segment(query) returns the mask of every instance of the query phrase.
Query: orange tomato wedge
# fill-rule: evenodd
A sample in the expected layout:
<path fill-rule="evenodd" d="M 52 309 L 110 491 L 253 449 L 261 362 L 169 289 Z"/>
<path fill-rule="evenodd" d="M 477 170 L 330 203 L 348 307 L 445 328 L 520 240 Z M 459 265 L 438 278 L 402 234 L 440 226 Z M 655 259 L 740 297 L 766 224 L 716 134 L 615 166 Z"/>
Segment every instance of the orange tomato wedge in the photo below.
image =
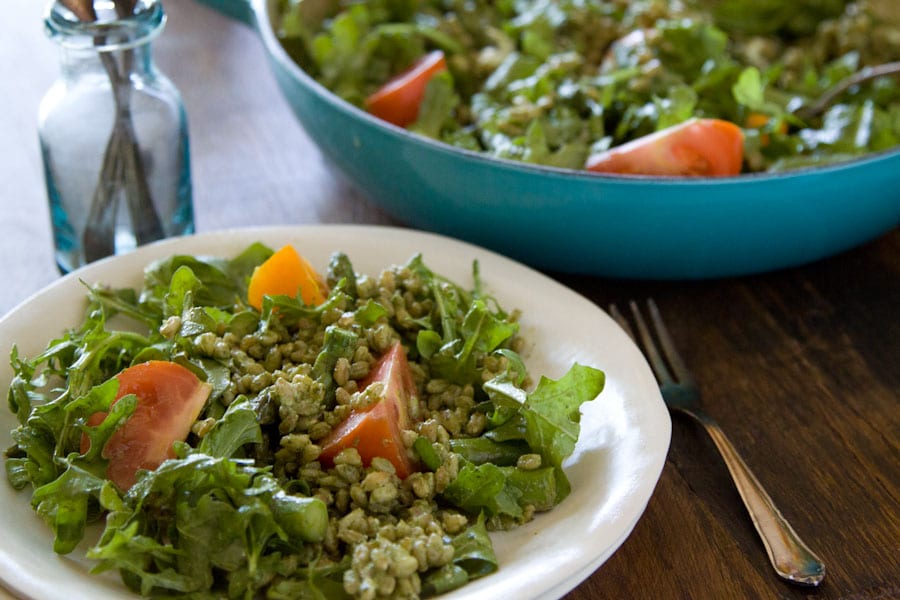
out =
<path fill-rule="evenodd" d="M 447 69 L 444 53 L 436 49 L 422 57 L 407 70 L 394 77 L 365 100 L 365 107 L 368 112 L 381 119 L 402 127 L 406 127 L 417 120 L 420 105 L 428 82 L 437 74 Z"/>
<path fill-rule="evenodd" d="M 296 299 L 298 292 L 306 305 L 318 305 L 324 302 L 328 293 L 326 283 L 305 258 L 300 255 L 292 245 L 286 245 L 277 251 L 254 270 L 249 283 L 248 292 L 248 304 L 261 311 L 263 295 L 286 295 Z"/>
<path fill-rule="evenodd" d="M 753 112 L 748 115 L 745 121 L 745 126 L 749 128 L 760 128 L 764 126 L 769 122 L 770 118 L 768 115 L 761 113 Z"/>
<path fill-rule="evenodd" d="M 138 469 L 155 470 L 165 459 L 174 457 L 173 442 L 185 440 L 209 396 L 211 385 L 201 381 L 188 369 L 175 363 L 164 361 L 150 361 L 127 368 L 117 375 L 119 387 L 115 401 L 133 393 L 138 399 L 135 411 L 109 438 L 100 455 L 109 460 L 106 476 L 124 492 L 134 484 Z M 88 425 L 96 426 L 105 418 L 107 413 L 97 412 L 88 419 Z M 81 441 L 81 453 L 88 452 L 91 440 L 84 434 Z"/>
<path fill-rule="evenodd" d="M 682 123 L 634 140 L 588 158 L 585 168 L 593 172 L 663 176 L 737 176 L 741 171 L 743 159 L 743 133 L 740 127 L 730 122 L 717 119 L 691 119 Z"/>
<path fill-rule="evenodd" d="M 365 466 L 370 465 L 373 458 L 382 457 L 391 462 L 400 478 L 405 478 L 418 469 L 402 441 L 401 432 L 409 427 L 408 404 L 410 397 L 415 394 L 416 388 L 403 346 L 398 342 L 385 353 L 373 367 L 366 379 L 360 382 L 360 389 L 364 389 L 376 381 L 384 383 L 385 387 L 384 397 L 366 410 L 353 412 L 320 443 L 322 450 L 318 459 L 326 466 L 333 466 L 334 459 L 342 450 L 353 447 L 357 449 Z"/>
<path fill-rule="evenodd" d="M 753 112 L 748 115 L 745 121 L 745 128 L 761 129 L 770 123 L 771 117 L 762 113 Z M 762 146 L 767 146 L 770 141 L 769 133 L 762 133 L 760 136 L 760 142 Z M 787 123 L 783 121 L 778 126 L 777 131 L 782 135 L 787 133 L 788 129 Z"/>

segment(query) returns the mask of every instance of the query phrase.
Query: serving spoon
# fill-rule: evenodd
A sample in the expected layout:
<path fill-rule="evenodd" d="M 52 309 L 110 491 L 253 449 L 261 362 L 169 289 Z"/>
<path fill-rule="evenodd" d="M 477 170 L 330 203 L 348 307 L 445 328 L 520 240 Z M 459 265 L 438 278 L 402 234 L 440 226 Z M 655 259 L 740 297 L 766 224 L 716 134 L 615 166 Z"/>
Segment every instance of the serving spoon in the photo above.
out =
<path fill-rule="evenodd" d="M 900 61 L 864 67 L 855 73 L 841 80 L 829 89 L 812 104 L 802 106 L 795 114 L 800 117 L 806 119 L 817 116 L 826 110 L 845 92 L 851 88 L 866 82 L 883 76 L 900 75 Z"/>

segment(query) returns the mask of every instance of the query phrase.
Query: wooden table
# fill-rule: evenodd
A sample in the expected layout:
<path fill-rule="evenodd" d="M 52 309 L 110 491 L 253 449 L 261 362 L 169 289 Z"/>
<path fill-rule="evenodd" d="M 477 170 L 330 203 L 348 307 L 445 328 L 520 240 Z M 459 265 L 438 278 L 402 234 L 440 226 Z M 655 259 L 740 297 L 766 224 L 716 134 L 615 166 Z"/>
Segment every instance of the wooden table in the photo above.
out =
<path fill-rule="evenodd" d="M 793 587 L 775 578 L 749 519 L 711 442 L 696 425 L 675 417 L 671 451 L 655 493 L 633 533 L 607 563 L 566 597 L 570 600 L 648 598 L 660 599 L 817 598 L 823 600 L 884 600 L 900 597 L 900 264 L 900 230 L 862 247 L 806 267 L 758 276 L 702 282 L 627 282 L 557 274 L 557 278 L 605 307 L 610 302 L 653 295 L 671 324 L 674 336 L 698 378 L 709 407 L 800 535 L 821 554 L 829 569 L 825 583 L 816 590 Z M 155 45 L 158 65 L 182 91 L 190 121 L 197 230 L 204 231 L 237 226 L 288 223 L 395 223 L 327 165 L 296 122 L 274 85 L 255 32 L 189 0 L 166 0 L 170 24 Z M 4 81 L 0 113 L 0 281 L 0 314 L 57 277 L 35 128 L 38 101 L 57 73 L 56 50 L 41 32 L 41 5 L 35 0 L 5 0 L 5 17 L 0 23 L 0 81 Z"/>

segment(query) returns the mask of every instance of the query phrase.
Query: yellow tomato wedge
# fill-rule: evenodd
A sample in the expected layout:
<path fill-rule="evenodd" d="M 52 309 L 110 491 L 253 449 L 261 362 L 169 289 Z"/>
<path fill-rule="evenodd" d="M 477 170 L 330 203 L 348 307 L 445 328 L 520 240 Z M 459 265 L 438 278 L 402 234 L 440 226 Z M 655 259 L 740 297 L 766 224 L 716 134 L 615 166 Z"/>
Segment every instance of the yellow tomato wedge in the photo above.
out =
<path fill-rule="evenodd" d="M 296 299 L 298 292 L 306 305 L 318 305 L 323 303 L 327 297 L 328 291 L 323 279 L 305 258 L 300 255 L 292 245 L 285 245 L 254 270 L 249 283 L 248 292 L 248 304 L 261 311 L 263 296 L 268 295 L 285 295 Z"/>

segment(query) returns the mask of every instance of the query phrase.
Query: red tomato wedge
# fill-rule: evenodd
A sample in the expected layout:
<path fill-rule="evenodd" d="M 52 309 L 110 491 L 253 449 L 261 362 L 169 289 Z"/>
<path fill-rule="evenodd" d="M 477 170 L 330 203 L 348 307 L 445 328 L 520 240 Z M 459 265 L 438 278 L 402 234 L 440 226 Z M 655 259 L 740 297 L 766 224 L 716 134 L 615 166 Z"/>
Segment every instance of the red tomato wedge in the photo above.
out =
<path fill-rule="evenodd" d="M 394 77 L 378 90 L 366 99 L 365 107 L 368 112 L 381 119 L 402 127 L 406 127 L 417 120 L 420 105 L 428 83 L 434 75 L 447 69 L 443 51 L 435 50 L 422 57 L 407 70 Z"/>
<path fill-rule="evenodd" d="M 410 397 L 415 394 L 416 388 L 403 345 L 398 342 L 374 365 L 366 379 L 360 382 L 360 389 L 364 389 L 374 382 L 381 382 L 385 384 L 384 398 L 365 410 L 352 412 L 348 418 L 337 426 L 320 444 L 323 449 L 318 459 L 326 466 L 332 466 L 334 457 L 343 450 L 352 447 L 356 448 L 367 467 L 375 457 L 381 457 L 391 461 L 399 478 L 405 478 L 417 469 L 402 441 L 401 431 L 409 427 L 408 404 Z"/>
<path fill-rule="evenodd" d="M 740 174 L 743 160 L 743 130 L 731 122 L 715 119 L 691 119 L 682 123 L 634 140 L 588 158 L 585 168 L 594 172 L 664 176 L 731 176 Z"/>
<path fill-rule="evenodd" d="M 165 459 L 174 457 L 173 442 L 185 440 L 209 396 L 211 385 L 201 381 L 188 369 L 175 363 L 164 361 L 150 361 L 127 368 L 116 376 L 119 382 L 116 400 L 133 393 L 138 399 L 135 411 L 110 437 L 103 449 L 102 456 L 109 460 L 106 476 L 122 490 L 127 490 L 134 484 L 138 469 L 155 470 Z M 105 418 L 107 413 L 97 412 L 89 418 L 88 425 L 96 426 Z M 82 435 L 81 452 L 86 453 L 90 446 L 90 439 Z"/>
<path fill-rule="evenodd" d="M 253 271 L 248 288 L 248 304 L 261 311 L 263 295 L 286 295 L 295 298 L 299 292 L 304 303 L 311 305 L 318 305 L 324 302 L 328 294 L 327 287 L 321 277 L 304 257 L 299 254 L 293 246 L 287 245 L 277 251 Z"/>

